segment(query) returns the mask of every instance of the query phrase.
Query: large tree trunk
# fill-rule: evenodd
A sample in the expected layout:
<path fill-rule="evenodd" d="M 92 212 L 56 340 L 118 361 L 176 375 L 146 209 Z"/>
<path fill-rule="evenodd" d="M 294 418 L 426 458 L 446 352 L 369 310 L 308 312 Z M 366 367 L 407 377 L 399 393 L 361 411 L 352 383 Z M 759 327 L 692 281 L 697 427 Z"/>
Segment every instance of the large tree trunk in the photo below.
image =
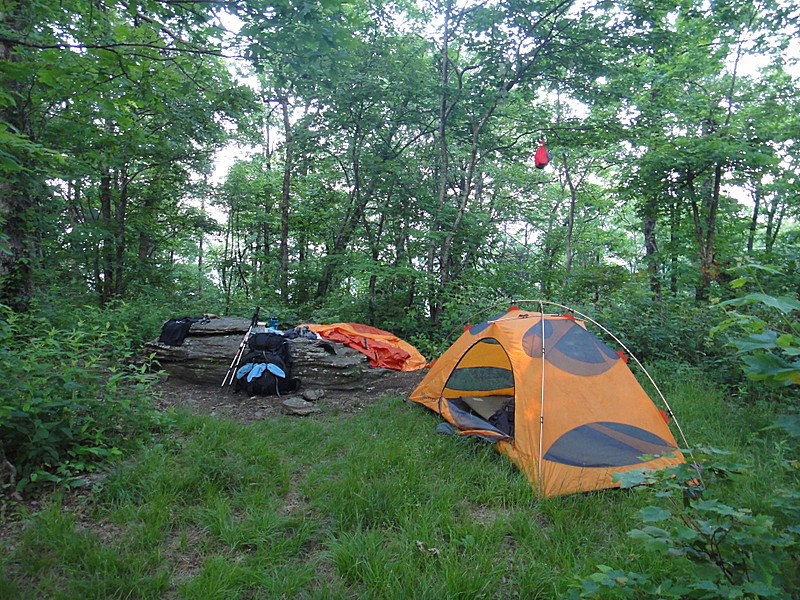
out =
<path fill-rule="evenodd" d="M 27 309 L 31 294 L 31 268 L 29 258 L 28 222 L 27 218 L 34 201 L 30 176 L 20 169 L 7 174 L 0 172 L 0 303 L 7 305 L 16 310 L 23 311 Z M 21 136 L 29 138 L 30 130 L 23 104 L 21 84 L 17 79 L 12 78 L 8 80 L 0 79 L 0 89 L 5 90 L 15 101 L 0 108 L 0 122 L 8 123 L 10 131 L 16 131 Z M 24 26 L 21 15 L 14 9 L 0 12 L 0 25 L 12 31 L 21 31 Z M 0 62 L 16 62 L 17 59 L 12 42 L 0 39 Z M 20 164 L 23 157 L 15 157 Z"/>

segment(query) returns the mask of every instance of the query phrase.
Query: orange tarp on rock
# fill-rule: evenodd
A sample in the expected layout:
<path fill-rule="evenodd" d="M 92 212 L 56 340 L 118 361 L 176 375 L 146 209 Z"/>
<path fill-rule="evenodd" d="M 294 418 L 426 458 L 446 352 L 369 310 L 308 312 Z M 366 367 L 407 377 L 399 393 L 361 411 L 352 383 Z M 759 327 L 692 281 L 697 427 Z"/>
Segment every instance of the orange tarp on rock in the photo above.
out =
<path fill-rule="evenodd" d="M 370 358 L 370 366 L 405 371 L 413 371 L 425 367 L 427 363 L 426 359 L 411 345 L 389 332 L 365 325 L 354 323 L 335 323 L 329 325 L 309 324 L 305 325 L 312 331 L 324 338 L 344 344 L 364 354 Z"/>

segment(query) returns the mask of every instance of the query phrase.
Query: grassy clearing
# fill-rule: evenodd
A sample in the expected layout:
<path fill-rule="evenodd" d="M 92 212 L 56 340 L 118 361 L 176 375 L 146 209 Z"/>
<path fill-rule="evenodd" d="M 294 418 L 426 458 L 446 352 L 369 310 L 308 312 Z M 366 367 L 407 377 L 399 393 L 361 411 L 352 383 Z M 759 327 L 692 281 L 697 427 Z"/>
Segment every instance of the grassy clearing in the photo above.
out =
<path fill-rule="evenodd" d="M 651 493 L 608 491 L 538 501 L 516 468 L 486 443 L 434 434 L 437 416 L 398 398 L 387 398 L 357 414 L 304 419 L 280 418 L 249 425 L 183 414 L 174 435 L 115 468 L 93 494 L 77 501 L 54 495 L 41 510 L 21 520 L 13 542 L 0 553 L 0 598 L 30 599 L 153 598 L 218 599 L 269 598 L 335 599 L 559 598 L 574 578 L 590 573 L 600 563 L 658 576 L 681 577 L 682 564 L 642 550 L 625 532 L 637 526 L 636 510 L 653 501 Z M 750 456 L 760 469 L 753 477 L 731 485 L 741 504 L 761 502 L 780 439 L 764 427 L 771 417 L 764 406 L 736 409 L 716 391 L 687 377 L 671 381 L 665 390 L 691 442 L 726 448 L 743 457 Z"/>

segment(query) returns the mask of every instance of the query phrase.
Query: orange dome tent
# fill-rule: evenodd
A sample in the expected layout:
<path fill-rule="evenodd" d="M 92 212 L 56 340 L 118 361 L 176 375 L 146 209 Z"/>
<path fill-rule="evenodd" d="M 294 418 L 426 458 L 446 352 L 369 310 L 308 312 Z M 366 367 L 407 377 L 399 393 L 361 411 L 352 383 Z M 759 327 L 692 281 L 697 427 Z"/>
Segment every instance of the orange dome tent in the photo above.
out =
<path fill-rule="evenodd" d="M 335 323 L 328 325 L 310 324 L 306 325 L 309 329 L 324 338 L 344 344 L 359 351 L 370 358 L 370 366 L 405 371 L 411 371 L 423 368 L 427 363 L 426 359 L 411 345 L 389 332 L 366 325 L 354 323 Z"/>
<path fill-rule="evenodd" d="M 492 442 L 520 468 L 537 491 L 546 497 L 618 486 L 612 475 L 638 468 L 659 469 L 685 461 L 664 418 L 633 375 L 622 356 L 586 329 L 585 324 L 569 315 L 552 315 L 513 308 L 466 330 L 432 365 L 429 372 L 409 399 L 439 413 L 460 435 L 477 435 Z"/>

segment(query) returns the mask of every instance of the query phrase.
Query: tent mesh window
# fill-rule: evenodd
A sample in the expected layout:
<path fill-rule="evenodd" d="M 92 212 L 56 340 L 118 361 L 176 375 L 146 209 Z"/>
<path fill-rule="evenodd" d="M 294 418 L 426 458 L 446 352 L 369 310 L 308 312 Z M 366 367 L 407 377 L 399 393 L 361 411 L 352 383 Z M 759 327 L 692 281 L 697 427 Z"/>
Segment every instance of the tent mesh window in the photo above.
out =
<path fill-rule="evenodd" d="M 463 356 L 447 381 L 444 392 L 452 409 L 460 415 L 464 422 L 459 424 L 462 428 L 477 429 L 482 427 L 489 430 L 493 429 L 512 437 L 514 433 L 514 378 L 510 361 L 505 351 L 498 341 L 492 338 L 485 338 L 473 345 Z M 464 427 L 468 421 L 470 427 Z"/>
<path fill-rule="evenodd" d="M 492 392 L 505 393 L 504 391 L 514 387 L 514 380 L 509 359 L 501 345 L 494 338 L 486 338 L 473 345 L 463 356 L 449 378 L 445 387 L 447 389 L 462 392 Z"/>
<path fill-rule="evenodd" d="M 544 332 L 545 359 L 551 364 L 574 375 L 585 376 L 599 375 L 612 367 L 621 358 L 601 340 L 573 321 L 569 320 L 544 321 L 544 328 L 541 321 L 529 329 L 523 336 L 523 350 L 533 358 L 542 358 L 542 332 Z"/>
<path fill-rule="evenodd" d="M 556 463 L 574 466 L 600 468 L 625 466 L 639 464 L 648 456 L 670 455 L 678 448 L 653 433 L 631 425 L 612 422 L 593 422 L 578 427 L 564 434 L 553 444 L 543 458 Z"/>

